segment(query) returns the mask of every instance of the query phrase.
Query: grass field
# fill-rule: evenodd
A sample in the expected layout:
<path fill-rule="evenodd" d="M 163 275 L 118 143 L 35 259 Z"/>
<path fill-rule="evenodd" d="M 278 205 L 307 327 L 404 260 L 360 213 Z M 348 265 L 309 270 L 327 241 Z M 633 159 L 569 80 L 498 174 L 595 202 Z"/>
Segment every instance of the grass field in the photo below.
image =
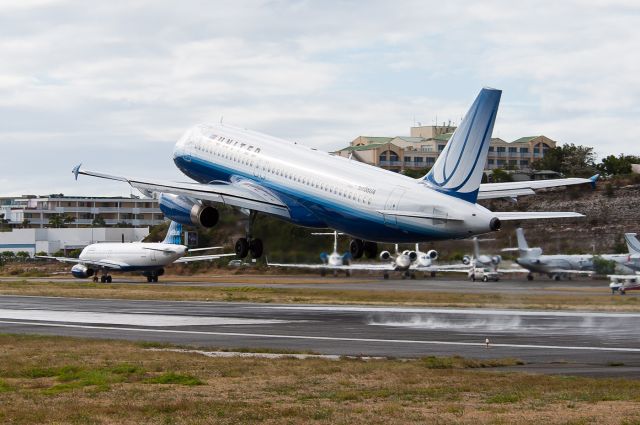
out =
<path fill-rule="evenodd" d="M 91 282 L 47 281 L 40 282 L 24 280 L 11 282 L 5 281 L 0 282 L 0 294 L 54 296 L 94 298 L 167 300 L 259 302 L 274 303 L 301 303 L 360 304 L 373 305 L 377 304 L 417 306 L 555 309 L 618 311 L 640 311 L 640 298 L 633 296 L 602 296 L 602 291 L 593 291 L 593 287 L 571 292 L 565 291 L 549 294 L 531 294 L 496 292 L 476 293 L 433 291 L 395 291 L 371 290 L 363 280 L 362 289 L 344 290 L 334 288 L 328 283 L 326 289 L 307 288 L 297 287 L 293 284 L 285 288 L 267 287 L 264 283 L 281 282 L 282 278 L 272 277 L 252 277 L 250 286 L 224 287 L 192 286 L 179 286 L 116 284 L 95 284 Z M 225 282 L 234 281 L 225 276 Z"/>
<path fill-rule="evenodd" d="M 412 361 L 343 359 L 339 360 L 312 359 L 210 358 L 196 354 L 149 350 L 147 344 L 55 337 L 0 335 L 0 422 L 16 424 L 52 423 L 100 424 L 185 423 L 342 423 L 347 424 L 476 423 L 640 423 L 640 381 L 547 376 L 512 372 L 492 372 L 490 367 L 517 364 L 517 359 L 478 361 L 468 359 L 429 357 Z"/>

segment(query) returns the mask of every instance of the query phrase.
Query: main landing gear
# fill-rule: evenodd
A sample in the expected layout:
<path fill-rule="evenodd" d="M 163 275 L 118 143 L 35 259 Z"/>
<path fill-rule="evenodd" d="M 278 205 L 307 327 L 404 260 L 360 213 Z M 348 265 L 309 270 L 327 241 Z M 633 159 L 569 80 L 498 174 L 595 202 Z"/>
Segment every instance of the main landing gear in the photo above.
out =
<path fill-rule="evenodd" d="M 263 253 L 263 244 L 261 239 L 252 237 L 252 228 L 258 212 L 251 211 L 246 229 L 246 237 L 238 239 L 235 244 L 235 253 L 238 258 L 246 258 L 250 253 L 253 258 L 260 258 Z"/>
<path fill-rule="evenodd" d="M 100 278 L 100 282 L 103 283 L 112 283 L 112 279 L 111 275 L 108 275 L 105 271 L 102 276 Z"/>
<path fill-rule="evenodd" d="M 364 241 L 360 239 L 352 239 L 350 242 L 349 248 L 352 258 L 357 259 L 361 258 L 364 254 L 368 259 L 372 259 L 377 257 L 378 253 L 378 248 L 377 243 L 373 242 Z"/>

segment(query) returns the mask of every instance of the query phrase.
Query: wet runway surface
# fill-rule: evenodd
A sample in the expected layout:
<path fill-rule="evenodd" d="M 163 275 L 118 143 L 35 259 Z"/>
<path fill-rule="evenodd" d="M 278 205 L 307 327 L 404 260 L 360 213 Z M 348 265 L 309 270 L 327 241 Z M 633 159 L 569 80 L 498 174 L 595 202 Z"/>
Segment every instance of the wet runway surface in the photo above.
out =
<path fill-rule="evenodd" d="M 307 351 L 326 354 L 405 357 L 442 356 L 458 355 L 473 358 L 494 358 L 513 357 L 526 361 L 526 365 L 514 369 L 548 373 L 565 373 L 577 375 L 640 377 L 640 332 L 636 326 L 640 318 L 640 313 L 553 312 L 549 311 L 438 308 L 408 308 L 319 305 L 285 305 L 238 303 L 110 300 L 44 297 L 0 296 L 0 332 L 75 336 L 82 337 L 166 342 L 216 348 L 266 348 Z M 485 345 L 486 337 L 490 340 L 489 349 Z"/>

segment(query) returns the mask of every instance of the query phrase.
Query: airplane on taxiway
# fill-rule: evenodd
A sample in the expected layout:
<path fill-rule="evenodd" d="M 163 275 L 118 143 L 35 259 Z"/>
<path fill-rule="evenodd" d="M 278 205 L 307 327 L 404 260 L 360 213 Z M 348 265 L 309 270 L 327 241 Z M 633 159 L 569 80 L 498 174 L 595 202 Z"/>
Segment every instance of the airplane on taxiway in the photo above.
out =
<path fill-rule="evenodd" d="M 594 258 L 598 257 L 604 260 L 615 262 L 617 269 L 623 272 L 631 272 L 640 270 L 640 257 L 637 253 L 631 252 L 634 246 L 635 234 L 625 234 L 630 251 L 630 254 L 605 254 L 596 256 L 589 254 L 566 255 L 562 254 L 550 255 L 543 255 L 541 248 L 537 247 L 533 248 L 529 248 L 522 228 L 516 228 L 519 257 L 515 260 L 520 266 L 530 271 L 526 279 L 533 280 L 533 273 L 545 274 L 556 281 L 574 274 L 582 274 L 590 275 L 595 271 Z M 514 248 L 508 248 L 505 251 L 517 250 Z"/>
<path fill-rule="evenodd" d="M 312 235 L 334 235 L 333 252 L 328 254 L 324 252 L 320 254 L 321 263 L 272 263 L 267 261 L 268 266 L 276 267 L 318 270 L 323 277 L 330 271 L 335 277 L 340 272 L 345 272 L 346 276 L 351 276 L 353 271 L 381 271 L 385 279 L 389 279 L 389 272 L 401 272 L 403 277 L 415 278 L 415 272 L 427 272 L 434 276 L 437 271 L 453 271 L 451 266 L 437 266 L 433 263 L 438 259 L 438 252 L 432 249 L 425 253 L 419 250 L 419 243 L 415 247 L 415 251 L 407 250 L 399 251 L 397 243 L 395 247 L 395 256 L 388 251 L 380 252 L 380 258 L 384 263 L 351 263 L 352 256 L 349 252 L 341 254 L 337 251 L 338 235 L 342 234 L 336 231 L 329 233 L 312 233 Z M 452 268 L 459 268 L 458 265 Z"/>
<path fill-rule="evenodd" d="M 77 278 L 86 278 L 93 277 L 97 282 L 97 274 L 101 273 L 100 281 L 106 283 L 112 283 L 111 271 L 126 272 L 138 272 L 147 277 L 147 282 L 158 282 L 158 277 L 164 274 L 164 267 L 174 263 L 185 263 L 197 261 L 206 261 L 234 255 L 236 254 L 224 254 L 185 256 L 188 252 L 192 252 L 223 248 L 217 247 L 190 249 L 186 246 L 181 244 L 182 225 L 172 221 L 165 238 L 161 243 L 138 242 L 126 243 L 97 243 L 89 245 L 83 249 L 78 258 L 43 256 L 36 256 L 36 258 L 49 259 L 67 263 L 76 263 L 71 270 L 72 275 Z"/>
<path fill-rule="evenodd" d="M 417 179 L 253 131 L 222 124 L 201 124 L 189 129 L 175 146 L 173 157 L 175 165 L 195 182 L 176 182 L 119 176 L 83 169 L 80 164 L 73 169 L 74 176 L 85 175 L 125 182 L 149 196 L 159 192 L 160 207 L 166 217 L 184 224 L 196 224 L 211 228 L 218 220 L 219 214 L 214 204 L 224 204 L 238 208 L 249 216 L 245 237 L 239 238 L 234 245 L 237 256 L 244 259 L 249 253 L 256 258 L 263 254 L 263 242 L 252 235 L 252 225 L 257 214 L 268 214 L 304 227 L 333 229 L 351 236 L 350 251 L 354 260 L 365 254 L 374 259 L 378 251 L 377 243 L 409 243 L 462 238 L 499 230 L 502 221 L 583 216 L 574 212 L 493 212 L 477 203 L 477 199 L 508 198 L 533 194 L 534 189 L 585 183 L 595 183 L 595 179 L 570 178 L 551 180 L 480 184 L 501 96 L 501 90 L 484 88 L 480 92 L 459 126 L 427 175 Z"/>

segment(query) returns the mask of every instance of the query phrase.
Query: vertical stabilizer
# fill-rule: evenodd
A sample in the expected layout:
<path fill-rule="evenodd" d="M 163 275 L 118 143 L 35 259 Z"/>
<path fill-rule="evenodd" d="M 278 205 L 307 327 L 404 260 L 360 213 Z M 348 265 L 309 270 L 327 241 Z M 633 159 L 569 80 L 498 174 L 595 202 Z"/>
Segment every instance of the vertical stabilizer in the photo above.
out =
<path fill-rule="evenodd" d="M 487 157 L 492 132 L 501 96 L 501 91 L 489 88 L 483 88 L 467 113 L 431 169 L 424 179 L 430 186 L 439 191 L 475 204 Z"/>
<path fill-rule="evenodd" d="M 179 223 L 172 221 L 169 227 L 165 238 L 162 243 L 180 245 L 181 241 L 182 225 Z"/>
<path fill-rule="evenodd" d="M 625 233 L 625 240 L 627 244 L 629 250 L 629 254 L 640 254 L 640 241 L 638 241 L 636 233 Z"/>

